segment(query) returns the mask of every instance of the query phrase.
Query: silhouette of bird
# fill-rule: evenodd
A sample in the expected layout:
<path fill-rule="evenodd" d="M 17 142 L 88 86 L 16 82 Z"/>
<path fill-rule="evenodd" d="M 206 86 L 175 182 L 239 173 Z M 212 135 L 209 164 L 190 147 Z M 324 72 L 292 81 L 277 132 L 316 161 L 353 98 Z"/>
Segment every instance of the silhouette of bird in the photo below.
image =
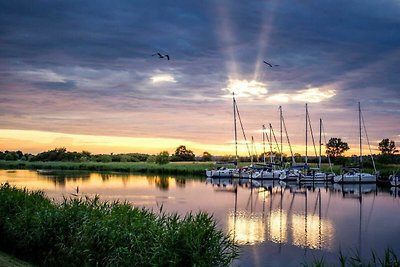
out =
<path fill-rule="evenodd" d="M 270 67 L 275 67 L 280 65 L 273 65 L 265 61 L 263 61 L 264 63 Z"/>
<path fill-rule="evenodd" d="M 159 58 L 167 58 L 167 60 L 170 60 L 170 56 L 168 55 L 164 55 L 158 52 L 158 53 L 153 54 L 152 56 L 154 56 L 158 55 Z"/>

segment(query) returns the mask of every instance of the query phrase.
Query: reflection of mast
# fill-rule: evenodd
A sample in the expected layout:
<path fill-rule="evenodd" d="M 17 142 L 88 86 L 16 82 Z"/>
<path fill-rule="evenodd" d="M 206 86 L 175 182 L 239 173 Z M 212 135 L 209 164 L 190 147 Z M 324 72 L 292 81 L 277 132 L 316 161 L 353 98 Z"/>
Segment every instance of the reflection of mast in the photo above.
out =
<path fill-rule="evenodd" d="M 235 189 L 234 206 L 234 220 L 233 218 L 234 222 L 233 237 L 233 241 L 235 241 L 236 233 L 236 229 L 237 213 L 237 184 L 234 185 Z"/>

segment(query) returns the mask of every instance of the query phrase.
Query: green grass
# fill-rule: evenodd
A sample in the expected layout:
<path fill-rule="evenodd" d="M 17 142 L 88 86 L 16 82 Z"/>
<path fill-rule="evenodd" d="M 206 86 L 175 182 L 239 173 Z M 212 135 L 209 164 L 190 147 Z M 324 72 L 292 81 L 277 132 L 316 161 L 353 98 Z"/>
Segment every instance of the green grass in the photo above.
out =
<path fill-rule="evenodd" d="M 112 162 L 108 163 L 96 162 L 42 162 L 16 161 L 0 161 L 0 169 L 46 169 L 69 170 L 78 170 L 101 171 L 135 172 L 142 173 L 167 174 L 183 174 L 204 175 L 207 168 L 213 168 L 215 164 L 213 163 L 192 162 L 184 163 L 172 163 L 161 165 L 153 163 L 133 162 Z"/>
<path fill-rule="evenodd" d="M 201 212 L 197 214 L 190 213 L 183 217 L 173 214 L 156 214 L 143 208 L 136 208 L 126 203 L 110 202 L 101 202 L 97 197 L 93 199 L 65 199 L 61 204 L 57 204 L 44 197 L 43 193 L 39 191 L 29 192 L 5 184 L 0 186 L 0 248 L 10 254 L 41 266 L 221 266 L 226 266 L 238 256 L 238 248 L 228 236 L 218 229 L 215 222 L 211 216 Z"/>

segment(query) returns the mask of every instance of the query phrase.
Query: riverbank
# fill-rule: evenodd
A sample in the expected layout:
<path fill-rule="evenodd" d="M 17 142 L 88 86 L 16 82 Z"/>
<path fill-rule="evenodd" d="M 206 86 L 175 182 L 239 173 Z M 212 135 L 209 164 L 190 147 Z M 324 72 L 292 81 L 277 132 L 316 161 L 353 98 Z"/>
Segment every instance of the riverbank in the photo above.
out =
<path fill-rule="evenodd" d="M 40 266 L 190 266 L 228 266 L 230 262 L 238 256 L 238 248 L 229 237 L 219 230 L 212 216 L 205 213 L 191 214 L 181 217 L 175 214 L 154 213 L 143 208 L 136 208 L 127 203 L 103 202 L 96 197 L 92 199 L 77 198 L 64 200 L 61 204 L 57 204 L 46 198 L 41 191 L 28 192 L 6 184 L 0 186 L 0 249 L 17 257 Z"/>
<path fill-rule="evenodd" d="M 160 165 L 160 164 L 140 162 L 111 162 L 107 163 L 99 162 L 66 162 L 62 161 L 52 162 L 40 162 L 18 161 L 8 161 L 0 160 L 0 169 L 28 169 L 35 170 L 39 169 L 54 170 L 77 170 L 100 171 L 134 172 L 139 173 L 166 174 L 179 174 L 183 175 L 187 174 L 196 175 L 205 175 L 205 169 L 209 168 L 210 169 L 214 167 L 216 163 L 208 162 L 176 162 Z"/>
<path fill-rule="evenodd" d="M 160 174 L 183 175 L 205 175 L 205 169 L 212 169 L 221 166 L 213 162 L 171 162 L 167 164 L 161 164 L 142 162 L 109 162 L 105 163 L 101 162 L 75 162 L 65 161 L 43 162 L 33 161 L 35 162 L 25 161 L 10 161 L 0 160 L 0 169 L 28 169 L 35 170 L 39 169 L 52 170 L 77 170 L 100 171 L 113 171 L 122 172 L 143 173 Z M 377 167 L 381 177 L 387 177 L 394 172 L 399 172 L 400 168 L 400 165 L 392 164 L 378 164 Z M 341 166 L 333 166 L 333 170 L 336 174 L 340 174 Z M 328 164 L 322 164 L 322 170 L 329 172 L 330 170 Z M 363 170 L 372 173 L 373 169 L 367 168 Z M 251 163 L 241 163 L 240 166 L 248 165 Z M 233 165 L 229 165 L 228 167 L 233 167 Z"/>

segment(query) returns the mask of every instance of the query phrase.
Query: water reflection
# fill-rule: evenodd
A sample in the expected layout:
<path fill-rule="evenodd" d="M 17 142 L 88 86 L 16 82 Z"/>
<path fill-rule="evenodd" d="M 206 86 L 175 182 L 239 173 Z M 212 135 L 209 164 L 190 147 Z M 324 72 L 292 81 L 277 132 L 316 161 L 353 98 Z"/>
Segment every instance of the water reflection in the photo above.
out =
<path fill-rule="evenodd" d="M 229 232 L 233 234 L 235 241 L 239 244 L 253 245 L 267 240 L 279 244 L 288 244 L 300 247 L 314 249 L 331 249 L 335 232 L 333 222 L 327 218 L 322 213 L 322 202 L 321 191 L 319 188 L 312 203 L 310 203 L 307 189 L 303 188 L 287 188 L 280 186 L 275 186 L 269 185 L 266 187 L 253 187 L 254 183 L 244 180 L 240 182 L 223 179 L 219 186 L 235 194 L 235 205 L 228 215 L 228 222 Z M 238 184 L 251 186 L 247 188 L 250 190 L 247 209 L 242 209 L 238 208 L 237 203 L 238 192 L 237 188 Z M 261 202 L 262 207 L 261 211 L 252 209 L 257 205 L 253 200 Z M 303 203 L 303 206 L 294 206 L 295 202 L 299 203 Z M 211 182 L 218 187 L 218 181 L 215 180 Z"/>

